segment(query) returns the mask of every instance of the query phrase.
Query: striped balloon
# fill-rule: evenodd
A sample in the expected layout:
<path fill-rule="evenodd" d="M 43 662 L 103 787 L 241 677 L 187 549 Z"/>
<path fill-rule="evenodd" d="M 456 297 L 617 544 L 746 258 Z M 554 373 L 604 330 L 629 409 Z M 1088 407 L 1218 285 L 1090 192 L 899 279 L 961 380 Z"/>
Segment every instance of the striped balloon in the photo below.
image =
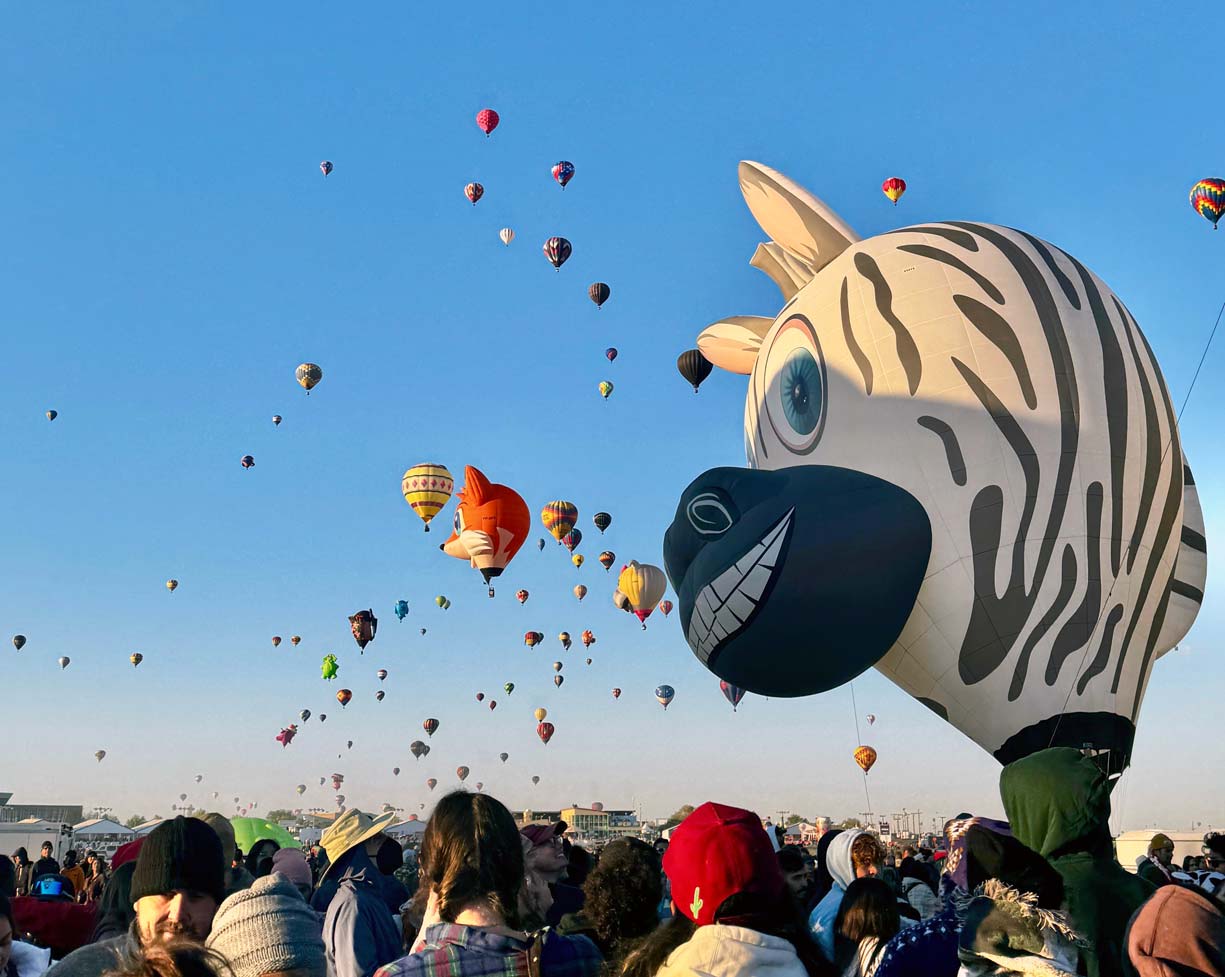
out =
<path fill-rule="evenodd" d="M 543 250 L 546 257 L 554 267 L 558 270 L 572 254 L 572 245 L 567 239 L 560 237 L 551 237 L 544 243 Z"/>
<path fill-rule="evenodd" d="M 1225 214 L 1225 180 L 1218 178 L 1206 178 L 1196 183 L 1190 193 L 1190 202 L 1192 206 L 1199 214 L 1212 223 L 1215 231 L 1218 222 Z"/>
<path fill-rule="evenodd" d="M 891 177 L 882 182 L 882 191 L 895 206 L 900 198 L 905 192 L 907 187 L 905 181 L 898 177 Z"/>
<path fill-rule="evenodd" d="M 572 502 L 557 500 L 547 503 L 542 509 L 541 518 L 546 530 L 559 542 L 572 530 L 578 518 L 578 509 Z"/>
<path fill-rule="evenodd" d="M 447 503 L 451 496 L 454 484 L 452 475 L 444 465 L 426 463 L 413 466 L 404 473 L 402 480 L 402 490 L 405 500 L 425 524 L 425 531 L 429 532 L 429 522 Z"/>

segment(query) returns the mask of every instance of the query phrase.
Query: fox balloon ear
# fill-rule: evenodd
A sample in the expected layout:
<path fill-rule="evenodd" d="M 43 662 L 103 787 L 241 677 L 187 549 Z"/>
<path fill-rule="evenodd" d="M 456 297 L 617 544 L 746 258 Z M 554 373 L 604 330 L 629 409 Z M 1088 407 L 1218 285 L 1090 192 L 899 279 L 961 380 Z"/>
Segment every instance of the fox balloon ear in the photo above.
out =
<path fill-rule="evenodd" d="M 786 279 L 794 280 L 796 272 L 809 278 L 861 238 L 824 202 L 784 175 L 759 163 L 743 160 L 739 165 L 740 186 L 748 207 L 760 226 L 787 255 L 798 262 L 798 267 L 787 267 Z M 786 293 L 786 289 L 779 277 L 784 265 L 790 266 L 777 251 L 765 244 L 766 254 L 760 247 L 751 264 L 767 272 Z"/>
<path fill-rule="evenodd" d="M 709 326 L 697 337 L 697 347 L 712 364 L 729 372 L 746 375 L 750 374 L 764 339 L 774 322 L 773 318 L 754 316 L 731 316 Z"/>
<path fill-rule="evenodd" d="M 465 466 L 464 502 L 474 506 L 479 505 L 493 493 L 491 484 L 481 471 L 471 466 Z"/>

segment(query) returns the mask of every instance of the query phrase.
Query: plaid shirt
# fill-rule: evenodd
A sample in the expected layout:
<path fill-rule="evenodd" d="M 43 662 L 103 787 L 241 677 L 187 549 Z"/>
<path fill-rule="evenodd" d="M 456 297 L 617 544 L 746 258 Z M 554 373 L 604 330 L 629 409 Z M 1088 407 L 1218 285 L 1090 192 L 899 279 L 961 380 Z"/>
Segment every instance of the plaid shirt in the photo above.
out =
<path fill-rule="evenodd" d="M 529 942 L 480 928 L 440 922 L 426 928 L 424 949 L 383 966 L 374 977 L 512 977 L 528 977 L 528 958 Z M 537 942 L 543 941 L 540 971 L 542 977 L 598 977 L 602 968 L 602 958 L 594 943 L 584 936 L 562 936 L 548 928 L 535 935 Z"/>

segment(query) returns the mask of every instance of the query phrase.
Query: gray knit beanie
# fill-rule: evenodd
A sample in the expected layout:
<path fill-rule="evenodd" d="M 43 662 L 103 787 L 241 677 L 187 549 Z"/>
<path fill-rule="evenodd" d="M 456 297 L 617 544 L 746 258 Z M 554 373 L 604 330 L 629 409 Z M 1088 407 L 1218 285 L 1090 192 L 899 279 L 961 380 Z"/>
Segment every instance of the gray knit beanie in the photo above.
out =
<path fill-rule="evenodd" d="M 253 885 L 226 898 L 217 911 L 206 945 L 219 952 L 229 961 L 235 977 L 259 977 L 269 973 L 300 970 L 313 977 L 325 977 L 327 969 L 320 918 L 306 903 L 293 884 L 280 875 L 274 874 L 257 879 Z"/>

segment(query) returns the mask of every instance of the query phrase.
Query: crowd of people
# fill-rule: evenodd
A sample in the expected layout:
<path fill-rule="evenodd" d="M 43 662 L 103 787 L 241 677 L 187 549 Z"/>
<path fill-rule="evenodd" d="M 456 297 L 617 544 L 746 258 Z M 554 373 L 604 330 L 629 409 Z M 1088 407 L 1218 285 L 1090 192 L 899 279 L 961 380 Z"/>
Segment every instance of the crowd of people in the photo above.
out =
<path fill-rule="evenodd" d="M 814 850 L 788 846 L 751 811 L 708 801 L 653 845 L 626 837 L 594 853 L 567 842 L 565 822 L 519 826 L 505 806 L 490 796 L 457 791 L 439 800 L 414 851 L 386 835 L 393 816 L 345 810 L 309 852 L 263 840 L 240 853 L 229 821 L 221 815 L 174 818 L 116 852 L 109 865 L 93 851 L 57 864 L 48 845 L 34 863 L 23 849 L 0 863 L 0 977 L 613 977 L 825 977 L 977 977 L 1008 974 L 1161 975 L 1225 975 L 1225 835 L 1206 837 L 1203 866 L 1174 869 L 1170 839 L 1156 834 L 1136 873 L 1126 871 L 1115 859 L 1109 829 L 1110 783 L 1092 759 L 1075 750 L 1057 747 L 1014 762 L 1000 775 L 1005 821 L 963 814 L 946 823 L 941 847 L 890 851 L 872 834 L 858 829 L 827 830 Z"/>

